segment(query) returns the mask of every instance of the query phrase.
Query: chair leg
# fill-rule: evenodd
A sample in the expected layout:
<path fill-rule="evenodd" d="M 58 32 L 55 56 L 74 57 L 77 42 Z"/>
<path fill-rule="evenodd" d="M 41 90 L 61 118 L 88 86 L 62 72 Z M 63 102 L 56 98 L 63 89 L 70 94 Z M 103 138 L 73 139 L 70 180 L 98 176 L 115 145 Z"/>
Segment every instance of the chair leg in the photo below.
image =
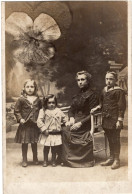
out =
<path fill-rule="evenodd" d="M 96 151 L 95 142 L 94 138 L 94 134 L 92 135 L 93 141 L 93 150 Z"/>

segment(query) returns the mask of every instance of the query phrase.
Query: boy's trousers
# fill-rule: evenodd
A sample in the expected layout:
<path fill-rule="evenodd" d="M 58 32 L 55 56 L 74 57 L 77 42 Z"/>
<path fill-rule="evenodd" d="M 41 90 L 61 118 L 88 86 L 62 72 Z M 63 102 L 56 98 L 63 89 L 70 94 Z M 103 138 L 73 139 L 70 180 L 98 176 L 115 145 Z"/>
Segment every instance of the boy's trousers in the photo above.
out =
<path fill-rule="evenodd" d="M 108 139 L 110 151 L 110 157 L 111 157 L 115 159 L 119 159 L 120 151 L 120 146 L 121 148 L 120 141 L 120 135 L 121 129 L 116 129 L 117 128 L 113 129 L 104 129 L 106 135 Z"/>

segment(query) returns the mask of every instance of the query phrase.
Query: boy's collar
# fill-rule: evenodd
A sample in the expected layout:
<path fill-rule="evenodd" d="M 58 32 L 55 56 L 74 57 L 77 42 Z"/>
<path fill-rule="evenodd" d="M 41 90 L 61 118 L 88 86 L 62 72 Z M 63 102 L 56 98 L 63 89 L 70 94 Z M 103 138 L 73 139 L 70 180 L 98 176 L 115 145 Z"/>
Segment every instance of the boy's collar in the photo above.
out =
<path fill-rule="evenodd" d="M 114 86 L 109 89 L 108 88 L 107 86 L 104 88 L 106 92 L 113 91 L 111 90 L 122 89 L 118 86 Z"/>

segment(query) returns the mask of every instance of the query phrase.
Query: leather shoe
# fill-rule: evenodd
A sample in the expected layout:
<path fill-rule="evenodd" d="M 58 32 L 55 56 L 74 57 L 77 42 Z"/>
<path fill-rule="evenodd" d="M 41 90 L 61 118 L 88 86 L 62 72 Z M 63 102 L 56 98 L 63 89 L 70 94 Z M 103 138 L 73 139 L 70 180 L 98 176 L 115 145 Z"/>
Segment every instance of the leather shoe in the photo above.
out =
<path fill-rule="evenodd" d="M 117 169 L 120 167 L 120 160 L 118 159 L 119 160 L 115 159 L 113 165 L 112 163 L 111 169 L 114 169 L 112 170 Z"/>
<path fill-rule="evenodd" d="M 22 167 L 27 167 L 28 165 L 26 161 L 22 161 Z"/>
<path fill-rule="evenodd" d="M 110 159 L 106 160 L 106 161 L 101 163 L 101 166 L 109 166 L 113 164 L 114 160 L 113 159 Z"/>
<path fill-rule="evenodd" d="M 39 163 L 38 159 L 34 159 L 33 162 L 35 165 L 38 165 Z"/>
<path fill-rule="evenodd" d="M 52 167 L 56 167 L 56 163 L 54 162 L 52 162 Z"/>
<path fill-rule="evenodd" d="M 48 162 L 46 161 L 43 162 L 43 167 L 47 167 L 48 166 Z"/>
<path fill-rule="evenodd" d="M 61 162 L 61 166 L 64 166 L 64 164 L 65 163 Z"/>

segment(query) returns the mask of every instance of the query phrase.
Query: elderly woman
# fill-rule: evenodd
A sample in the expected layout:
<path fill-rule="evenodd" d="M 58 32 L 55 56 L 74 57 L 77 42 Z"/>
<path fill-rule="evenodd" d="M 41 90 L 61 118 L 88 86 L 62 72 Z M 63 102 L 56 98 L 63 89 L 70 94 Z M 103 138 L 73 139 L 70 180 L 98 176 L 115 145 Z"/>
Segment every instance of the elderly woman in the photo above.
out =
<path fill-rule="evenodd" d="M 95 93 L 90 88 L 90 81 L 92 76 L 87 72 L 86 71 L 82 71 L 77 73 L 76 77 L 77 83 L 80 89 L 80 93 L 73 97 L 73 98 L 70 110 L 69 111 L 69 122 L 67 123 L 67 127 L 63 129 L 63 160 L 64 164 L 69 166 L 72 167 L 90 167 L 94 166 L 93 149 L 93 143 L 92 136 L 90 133 L 91 126 L 90 111 L 93 108 L 98 104 L 98 99 Z"/>

